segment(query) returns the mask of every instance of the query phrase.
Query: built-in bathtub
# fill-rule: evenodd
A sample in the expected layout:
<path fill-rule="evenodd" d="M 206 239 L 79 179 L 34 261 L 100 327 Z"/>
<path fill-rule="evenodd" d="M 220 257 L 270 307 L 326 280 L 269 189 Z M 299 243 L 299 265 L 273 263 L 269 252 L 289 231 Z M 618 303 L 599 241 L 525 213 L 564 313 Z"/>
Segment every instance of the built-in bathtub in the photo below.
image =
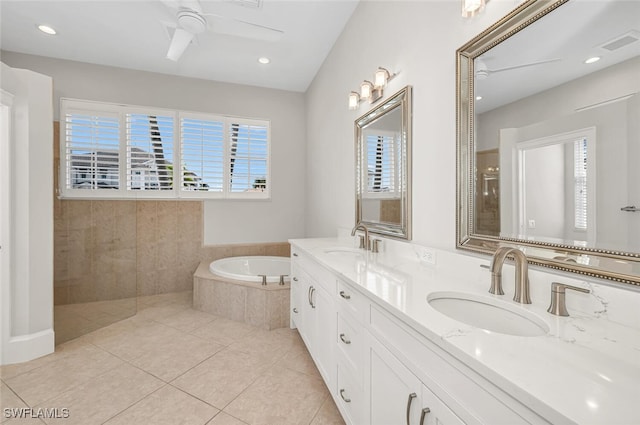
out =
<path fill-rule="evenodd" d="M 266 329 L 272 329 L 289 326 L 289 309 L 290 285 L 288 277 L 290 270 L 289 257 L 255 256 L 225 258 L 211 262 L 201 262 L 194 275 L 193 306 L 199 310 Z"/>
<path fill-rule="evenodd" d="M 211 273 L 218 276 L 235 280 L 265 284 L 278 283 L 280 284 L 288 282 L 288 276 L 290 272 L 290 259 L 287 257 L 269 256 L 242 256 L 225 258 L 214 261 L 209 264 L 209 269 Z"/>

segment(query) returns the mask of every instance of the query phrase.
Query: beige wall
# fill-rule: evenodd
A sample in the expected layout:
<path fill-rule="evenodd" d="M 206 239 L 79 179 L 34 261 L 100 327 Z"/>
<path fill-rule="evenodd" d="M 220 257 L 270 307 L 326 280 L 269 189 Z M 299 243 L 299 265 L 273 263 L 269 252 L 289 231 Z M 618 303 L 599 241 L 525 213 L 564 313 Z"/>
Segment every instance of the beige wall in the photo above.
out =
<path fill-rule="evenodd" d="M 54 204 L 54 301 L 55 305 L 108 300 L 188 290 L 192 290 L 194 273 L 199 263 L 225 257 L 244 255 L 266 255 L 289 256 L 289 243 L 236 244 L 203 246 L 203 205 L 202 201 L 94 200 L 61 200 L 56 198 Z M 54 166 L 56 170 L 59 162 L 59 124 L 54 122 Z"/>

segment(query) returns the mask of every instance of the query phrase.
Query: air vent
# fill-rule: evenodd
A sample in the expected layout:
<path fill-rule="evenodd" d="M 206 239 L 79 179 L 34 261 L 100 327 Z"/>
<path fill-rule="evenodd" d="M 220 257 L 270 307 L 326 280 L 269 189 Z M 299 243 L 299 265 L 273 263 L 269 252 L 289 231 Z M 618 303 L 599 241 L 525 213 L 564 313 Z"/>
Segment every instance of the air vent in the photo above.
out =
<path fill-rule="evenodd" d="M 259 9 L 261 6 L 262 0 L 227 0 L 228 2 L 241 6 L 250 8 Z"/>
<path fill-rule="evenodd" d="M 640 40 L 640 33 L 636 31 L 632 30 L 600 46 L 600 47 L 609 51 L 614 51 L 618 49 Z"/>

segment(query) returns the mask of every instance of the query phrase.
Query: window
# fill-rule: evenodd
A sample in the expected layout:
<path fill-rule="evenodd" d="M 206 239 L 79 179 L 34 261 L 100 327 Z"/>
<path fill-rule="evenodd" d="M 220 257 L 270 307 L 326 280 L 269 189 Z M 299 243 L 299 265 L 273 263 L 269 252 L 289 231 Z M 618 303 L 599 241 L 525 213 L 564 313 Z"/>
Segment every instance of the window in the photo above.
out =
<path fill-rule="evenodd" d="M 121 186 L 119 176 L 120 166 L 118 161 L 120 132 L 118 116 L 102 112 L 73 112 L 65 115 L 65 137 L 66 141 L 62 154 L 67 170 L 65 182 L 67 189 L 117 189 Z"/>
<path fill-rule="evenodd" d="M 398 177 L 396 167 L 400 153 L 397 151 L 400 145 L 396 140 L 396 135 L 392 133 L 385 133 L 377 131 L 376 134 L 370 134 L 366 135 L 366 149 L 367 173 L 367 192 L 371 194 L 377 194 L 381 197 L 396 196 L 399 190 L 398 183 Z"/>
<path fill-rule="evenodd" d="M 173 148 L 174 120 L 172 116 L 128 113 L 126 117 L 127 180 L 127 190 L 173 190 L 173 165 L 174 161 Z"/>
<path fill-rule="evenodd" d="M 61 145 L 62 158 L 61 165 L 61 192 L 64 197 L 118 198 L 269 198 L 270 194 L 270 126 L 268 121 L 129 106 L 65 99 L 61 100 L 61 114 L 64 127 Z"/>
<path fill-rule="evenodd" d="M 587 230 L 587 138 L 582 138 L 574 142 L 574 226 L 576 230 Z"/>

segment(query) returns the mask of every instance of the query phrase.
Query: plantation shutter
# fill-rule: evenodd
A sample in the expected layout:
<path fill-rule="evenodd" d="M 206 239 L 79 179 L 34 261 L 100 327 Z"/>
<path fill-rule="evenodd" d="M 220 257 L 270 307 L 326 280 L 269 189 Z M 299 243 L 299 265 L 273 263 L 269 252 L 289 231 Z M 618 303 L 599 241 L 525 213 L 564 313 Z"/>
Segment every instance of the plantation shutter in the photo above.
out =
<path fill-rule="evenodd" d="M 181 122 L 181 153 L 182 157 L 181 172 L 182 185 L 180 190 L 189 191 L 224 192 L 224 169 L 225 155 L 224 122 L 216 120 L 182 117 Z"/>
<path fill-rule="evenodd" d="M 268 127 L 263 124 L 244 122 L 230 122 L 228 136 L 230 141 L 229 158 L 229 189 L 230 193 L 249 192 L 264 192 L 268 190 L 268 154 L 269 150 L 268 143 Z"/>
<path fill-rule="evenodd" d="M 80 113 L 71 112 L 65 113 L 65 148 L 63 152 L 63 159 L 66 165 L 66 189 L 88 189 L 92 190 L 105 189 L 118 189 L 120 185 L 119 145 L 120 141 L 120 128 L 118 115 L 106 112 L 92 112 L 84 111 Z"/>
<path fill-rule="evenodd" d="M 174 144 L 174 121 L 173 116 L 128 113 L 126 117 L 127 163 L 127 189 L 132 190 L 173 190 Z"/>
<path fill-rule="evenodd" d="M 399 144 L 395 143 L 395 135 L 391 134 L 370 134 L 366 136 L 366 143 L 367 171 L 368 175 L 367 180 L 367 192 L 371 193 L 396 192 L 398 191 L 397 183 L 396 166 L 399 154 L 396 150 Z"/>
<path fill-rule="evenodd" d="M 574 142 L 574 225 L 576 229 L 587 230 L 587 139 L 583 138 Z"/>

